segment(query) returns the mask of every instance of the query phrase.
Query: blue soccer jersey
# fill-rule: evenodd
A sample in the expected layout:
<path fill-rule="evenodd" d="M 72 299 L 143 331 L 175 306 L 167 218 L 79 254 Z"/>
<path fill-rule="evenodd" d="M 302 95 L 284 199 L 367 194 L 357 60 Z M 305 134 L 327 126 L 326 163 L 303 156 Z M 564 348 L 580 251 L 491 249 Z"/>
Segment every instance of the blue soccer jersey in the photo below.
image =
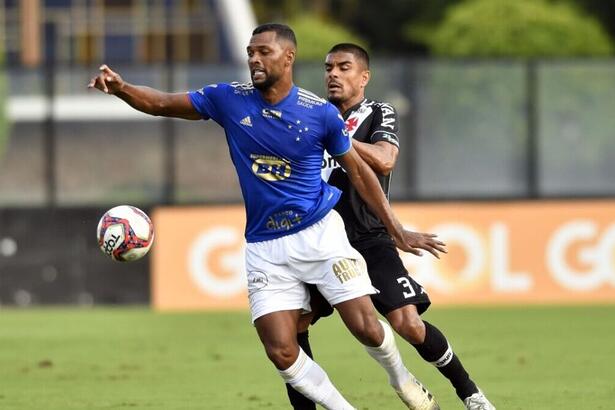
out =
<path fill-rule="evenodd" d="M 192 104 L 204 119 L 212 119 L 224 128 L 232 161 L 237 171 L 246 209 L 247 223 L 245 233 L 247 242 L 255 242 L 273 239 L 297 232 L 320 220 L 333 208 L 340 196 L 340 191 L 324 182 L 321 177 L 321 165 L 325 148 L 332 155 L 344 155 L 352 146 L 343 119 L 333 105 L 310 92 L 294 86 L 287 97 L 275 105 L 269 105 L 251 84 L 222 83 L 208 86 L 189 93 Z"/>

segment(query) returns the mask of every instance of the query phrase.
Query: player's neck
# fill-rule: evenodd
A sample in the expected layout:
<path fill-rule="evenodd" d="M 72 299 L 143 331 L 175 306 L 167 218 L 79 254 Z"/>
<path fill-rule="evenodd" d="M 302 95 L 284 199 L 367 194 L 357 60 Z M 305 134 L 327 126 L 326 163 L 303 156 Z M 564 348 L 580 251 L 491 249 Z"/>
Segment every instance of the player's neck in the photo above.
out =
<path fill-rule="evenodd" d="M 279 81 L 275 84 L 270 87 L 266 90 L 259 90 L 263 99 L 270 105 L 274 105 L 278 103 L 288 96 L 293 86 L 292 79 L 284 79 Z"/>
<path fill-rule="evenodd" d="M 340 112 L 340 113 L 345 114 L 349 109 L 358 104 L 365 99 L 365 97 L 363 93 L 345 101 L 339 102 L 336 106 Z"/>

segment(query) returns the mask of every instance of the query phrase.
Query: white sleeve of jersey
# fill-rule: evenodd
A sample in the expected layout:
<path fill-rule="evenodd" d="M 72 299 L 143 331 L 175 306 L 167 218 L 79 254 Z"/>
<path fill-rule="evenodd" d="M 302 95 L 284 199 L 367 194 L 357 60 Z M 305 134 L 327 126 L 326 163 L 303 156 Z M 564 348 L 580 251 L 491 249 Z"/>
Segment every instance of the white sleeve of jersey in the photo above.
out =
<path fill-rule="evenodd" d="M 332 156 L 325 150 L 321 167 L 321 178 L 327 183 L 334 169 L 341 167 L 334 157 Z"/>

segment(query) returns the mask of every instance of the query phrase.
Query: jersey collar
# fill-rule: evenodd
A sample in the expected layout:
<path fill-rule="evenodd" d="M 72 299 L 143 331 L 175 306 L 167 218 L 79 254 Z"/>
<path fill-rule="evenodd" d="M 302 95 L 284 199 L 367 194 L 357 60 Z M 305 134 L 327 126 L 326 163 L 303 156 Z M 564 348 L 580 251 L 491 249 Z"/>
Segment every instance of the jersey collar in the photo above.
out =
<path fill-rule="evenodd" d="M 257 97 L 263 105 L 270 107 L 277 107 L 282 105 L 288 101 L 296 96 L 298 88 L 294 83 L 288 94 L 281 100 L 277 103 L 272 105 L 265 100 L 264 99 L 259 91 L 256 92 Z"/>
<path fill-rule="evenodd" d="M 342 114 L 342 116 L 344 119 L 345 121 L 350 115 L 350 114 L 360 107 L 367 99 L 365 98 L 364 97 L 361 101 L 348 109 Z"/>

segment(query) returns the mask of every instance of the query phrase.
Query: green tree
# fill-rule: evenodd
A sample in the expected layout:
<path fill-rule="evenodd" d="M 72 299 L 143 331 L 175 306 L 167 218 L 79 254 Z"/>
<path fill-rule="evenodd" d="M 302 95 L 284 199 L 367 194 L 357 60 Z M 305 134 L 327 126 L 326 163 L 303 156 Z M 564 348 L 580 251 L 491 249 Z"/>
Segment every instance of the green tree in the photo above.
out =
<path fill-rule="evenodd" d="M 312 14 L 302 15 L 290 20 L 289 24 L 295 32 L 298 43 L 298 48 L 297 59 L 300 61 L 316 61 L 320 62 L 324 61 L 324 57 L 331 47 L 336 43 L 351 42 L 363 45 L 364 42 L 357 36 L 339 25 L 327 22 Z"/>
<path fill-rule="evenodd" d="M 290 25 L 296 33 L 299 46 L 298 59 L 302 61 L 315 61 L 322 62 L 325 55 L 332 45 L 342 42 L 353 42 L 365 46 L 366 42 L 346 28 L 349 27 L 357 28 L 352 22 L 344 18 L 347 14 L 339 15 L 335 11 L 339 9 L 333 0 L 253 0 L 252 4 L 259 23 L 272 22 L 284 22 Z M 352 3 L 356 0 L 343 0 L 347 3 Z"/>
<path fill-rule="evenodd" d="M 583 56 L 600 56 L 611 55 L 613 48 L 610 39 L 599 23 L 594 19 L 584 14 L 568 3 L 554 3 L 543 0 L 469 0 L 450 8 L 444 20 L 427 41 L 436 55 L 467 57 L 556 57 Z M 408 28 L 407 35 L 412 36 L 412 31 Z"/>
<path fill-rule="evenodd" d="M 615 1 L 595 0 L 561 0 L 566 1 L 582 9 L 600 21 L 605 28 L 610 34 L 612 40 L 615 40 Z"/>

